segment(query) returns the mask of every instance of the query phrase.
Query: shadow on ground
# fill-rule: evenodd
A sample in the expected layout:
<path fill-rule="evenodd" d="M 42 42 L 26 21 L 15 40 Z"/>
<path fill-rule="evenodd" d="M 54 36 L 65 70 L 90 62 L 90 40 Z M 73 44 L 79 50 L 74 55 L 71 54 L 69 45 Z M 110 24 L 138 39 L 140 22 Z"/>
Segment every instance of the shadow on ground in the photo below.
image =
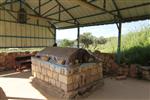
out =
<path fill-rule="evenodd" d="M 22 72 L 18 72 L 11 70 L 13 71 L 8 71 L 2 72 L 0 73 L 0 77 L 4 77 L 15 78 L 21 78 L 28 79 L 31 75 L 31 71 Z"/>

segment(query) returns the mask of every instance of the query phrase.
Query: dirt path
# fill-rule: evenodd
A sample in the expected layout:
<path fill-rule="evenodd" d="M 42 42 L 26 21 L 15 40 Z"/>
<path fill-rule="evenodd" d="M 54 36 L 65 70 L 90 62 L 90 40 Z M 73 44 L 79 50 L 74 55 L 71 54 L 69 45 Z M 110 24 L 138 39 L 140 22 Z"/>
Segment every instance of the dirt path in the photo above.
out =
<path fill-rule="evenodd" d="M 104 86 L 100 88 L 89 96 L 89 97 L 84 100 L 92 100 L 90 99 L 99 100 L 150 100 L 150 82 L 140 80 L 130 79 L 118 81 L 118 80 L 107 78 L 106 80 L 105 78 Z"/>
<path fill-rule="evenodd" d="M 150 82 L 141 80 L 130 79 L 118 81 L 114 79 L 113 79 L 108 78 L 104 79 L 105 83 L 103 87 L 99 88 L 94 92 L 89 95 L 88 97 L 82 98 L 82 100 L 150 100 Z M 29 72 L 25 72 L 23 73 L 16 73 L 10 74 L 8 73 L 4 75 L 0 75 L 0 85 L 5 93 L 5 94 L 9 100 L 46 100 L 46 98 L 37 90 L 30 84 L 30 80 L 28 79 L 31 75 L 31 73 Z M 57 100 L 57 97 L 55 97 L 49 96 L 49 100 Z"/>

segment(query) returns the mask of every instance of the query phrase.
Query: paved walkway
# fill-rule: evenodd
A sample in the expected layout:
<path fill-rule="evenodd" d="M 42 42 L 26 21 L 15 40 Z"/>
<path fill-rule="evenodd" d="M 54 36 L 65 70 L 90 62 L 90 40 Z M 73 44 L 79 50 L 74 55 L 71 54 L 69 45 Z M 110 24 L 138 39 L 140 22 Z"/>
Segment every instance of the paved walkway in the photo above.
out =
<path fill-rule="evenodd" d="M 98 89 L 94 92 L 89 95 L 88 97 L 82 98 L 82 100 L 150 100 L 150 81 L 137 80 L 133 79 L 122 80 L 120 81 L 113 79 L 107 78 L 104 80 L 105 82 L 104 86 Z M 15 73 L 11 72 L 11 74 L 6 72 L 4 73 L 0 73 L 0 86 L 3 90 L 5 93 L 6 97 L 10 100 L 47 100 L 40 92 L 33 87 L 30 83 L 29 76 L 30 78 L 31 74 L 30 72 L 19 73 Z M 48 100 L 57 100 L 57 97 L 54 97 L 50 96 Z"/>

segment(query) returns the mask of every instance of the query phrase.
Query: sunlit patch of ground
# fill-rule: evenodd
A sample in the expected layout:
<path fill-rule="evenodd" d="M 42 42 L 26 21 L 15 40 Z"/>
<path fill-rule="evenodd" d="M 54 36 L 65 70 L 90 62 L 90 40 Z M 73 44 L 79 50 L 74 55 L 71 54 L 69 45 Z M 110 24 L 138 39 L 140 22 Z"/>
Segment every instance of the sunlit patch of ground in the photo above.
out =
<path fill-rule="evenodd" d="M 31 74 L 29 73 L 31 72 L 25 72 L 21 73 L 17 72 L 11 72 L 11 74 L 9 73 L 1 75 L 0 76 L 0 87 L 2 87 L 2 88 L 5 93 L 6 97 L 10 100 L 46 100 L 46 98 L 31 85 L 33 84 L 30 84 L 30 82 L 29 78 Z"/>
<path fill-rule="evenodd" d="M 104 86 L 99 88 L 95 91 L 89 95 L 81 99 L 84 100 L 150 100 L 150 81 L 148 81 L 132 79 L 123 80 L 119 81 L 114 79 L 113 79 L 108 78 L 104 79 Z M 29 77 L 31 76 L 31 72 L 25 72 L 21 73 L 12 71 L 10 72 L 6 72 L 0 73 L 0 86 L 3 90 L 5 93 L 6 97 L 10 100 L 47 100 L 40 92 L 31 85 Z M 48 100 L 57 100 L 57 97 L 55 97 L 49 96 Z"/>

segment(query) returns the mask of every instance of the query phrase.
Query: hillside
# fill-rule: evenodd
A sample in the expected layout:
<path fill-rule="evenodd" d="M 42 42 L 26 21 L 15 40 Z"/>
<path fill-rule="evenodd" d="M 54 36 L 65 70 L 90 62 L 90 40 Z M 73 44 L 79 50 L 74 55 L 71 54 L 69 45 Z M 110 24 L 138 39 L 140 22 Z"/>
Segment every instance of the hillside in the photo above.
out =
<path fill-rule="evenodd" d="M 150 27 L 145 27 L 147 28 L 144 28 L 139 31 L 135 32 L 131 32 L 127 34 L 122 36 L 121 43 L 122 60 L 128 63 L 132 63 L 147 64 L 144 62 L 150 62 Z M 92 45 L 91 45 L 89 49 L 93 51 L 96 50 L 98 50 L 102 52 L 113 53 L 115 53 L 117 50 L 117 37 L 110 37 L 112 38 L 107 38 L 107 43 L 103 44 L 104 45 L 99 45 L 94 49 Z"/>

